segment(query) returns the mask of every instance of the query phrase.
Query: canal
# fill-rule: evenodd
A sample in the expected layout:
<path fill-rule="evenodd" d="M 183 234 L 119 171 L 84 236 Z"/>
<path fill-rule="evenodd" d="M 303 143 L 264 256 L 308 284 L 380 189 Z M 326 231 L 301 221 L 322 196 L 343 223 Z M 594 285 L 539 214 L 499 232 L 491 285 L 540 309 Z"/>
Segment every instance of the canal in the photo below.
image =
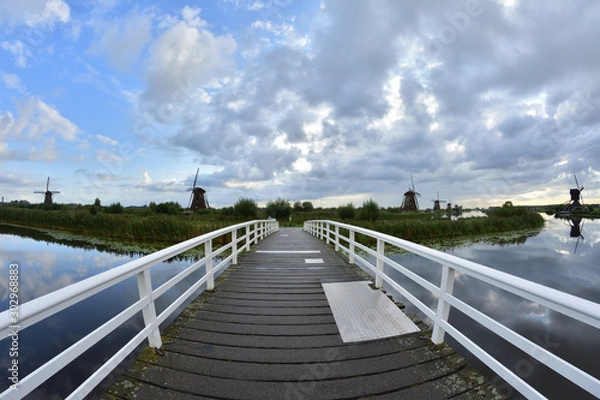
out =
<path fill-rule="evenodd" d="M 435 245 L 447 252 L 595 302 L 600 303 L 600 221 L 583 220 L 578 227 L 567 221 L 546 216 L 546 227 L 540 232 L 499 235 L 467 243 L 448 240 Z M 45 235 L 37 236 L 33 232 L 0 225 L 0 261 L 4 268 L 0 281 L 0 306 L 4 311 L 8 306 L 10 264 L 19 264 L 19 299 L 22 303 L 142 256 L 134 252 L 124 253 L 106 247 L 73 240 L 54 240 Z M 600 350 L 600 334 L 593 329 L 499 290 L 459 275 L 455 284 L 455 294 L 469 302 L 479 304 L 481 310 L 533 341 L 573 363 L 594 376 L 600 377 L 600 364 L 596 361 Z M 136 281 L 132 278 L 19 333 L 19 376 L 24 376 L 88 333 L 93 328 L 110 318 L 124 304 L 131 304 L 137 297 Z M 558 377 L 534 360 L 519 352 L 460 314 L 452 313 L 450 319 L 461 326 L 487 350 L 550 398 L 594 398 Z M 113 352 L 122 346 L 142 325 L 141 315 L 112 334 L 78 359 L 69 367 L 33 393 L 30 399 L 60 399 L 75 388 Z M 394 254 L 393 259 L 438 284 L 441 270 L 437 265 L 412 255 Z M 191 264 L 191 257 L 171 261 L 152 267 L 152 278 L 155 288 Z M 0 342 L 1 391 L 10 385 L 5 377 L 10 363 L 10 341 L 6 339 Z M 162 298 L 157 311 L 161 311 L 199 275 L 190 277 Z M 416 286 L 399 278 L 407 288 L 417 294 L 420 299 L 434 308 L 436 300 Z M 490 372 L 489 379 L 495 382 L 502 393 L 509 398 L 520 398 Z M 407 311 L 419 313 L 409 305 Z M 456 349 L 461 346 L 448 340 Z M 468 359 L 474 366 L 478 360 Z"/>
<path fill-rule="evenodd" d="M 470 242 L 457 244 L 450 238 L 433 245 L 449 253 L 534 282 L 595 302 L 600 304 L 600 220 L 569 221 L 544 215 L 545 227 L 539 232 L 491 236 Z M 482 282 L 458 273 L 455 281 L 454 294 L 528 339 L 574 364 L 596 378 L 600 378 L 600 364 L 597 356 L 600 352 L 600 332 L 586 325 Z M 580 389 L 467 317 L 454 310 L 450 315 L 451 324 L 459 327 L 486 350 L 549 398 L 596 399 L 592 395 Z M 441 269 L 439 265 L 419 257 L 403 254 L 392 255 L 395 261 L 438 285 L 441 277 Z M 438 301 L 422 288 L 395 271 L 390 271 L 401 284 L 434 310 Z M 516 399 L 523 398 L 489 370 L 486 375 L 506 398 Z M 461 351 L 461 346 L 446 335 L 447 342 L 467 358 L 470 364 L 485 372 L 487 368 L 465 350 Z M 426 317 L 409 304 L 406 309 L 427 321 Z"/>

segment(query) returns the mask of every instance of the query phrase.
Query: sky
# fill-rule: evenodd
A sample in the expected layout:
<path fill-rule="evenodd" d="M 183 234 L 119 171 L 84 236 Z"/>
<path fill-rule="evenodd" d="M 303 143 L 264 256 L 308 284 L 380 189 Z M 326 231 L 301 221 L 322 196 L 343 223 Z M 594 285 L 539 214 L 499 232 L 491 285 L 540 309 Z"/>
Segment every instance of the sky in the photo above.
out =
<path fill-rule="evenodd" d="M 270 200 L 311 201 L 315 207 L 330 207 L 373 200 L 383 207 L 400 206 L 413 177 L 421 208 L 432 207 L 436 197 L 469 207 L 499 206 L 509 199 L 515 204 L 531 205 L 567 202 L 577 174 L 585 203 L 600 203 L 600 2 L 593 0 L 554 1 L 490 0 L 401 1 L 397 0 L 22 0 L 0 2 L 0 194 L 5 201 L 22 200 L 42 203 L 47 177 L 57 202 L 91 204 L 98 197 L 103 204 L 141 205 L 174 200 L 187 207 L 195 171 L 212 207 L 226 207 L 245 197 L 263 205 Z"/>

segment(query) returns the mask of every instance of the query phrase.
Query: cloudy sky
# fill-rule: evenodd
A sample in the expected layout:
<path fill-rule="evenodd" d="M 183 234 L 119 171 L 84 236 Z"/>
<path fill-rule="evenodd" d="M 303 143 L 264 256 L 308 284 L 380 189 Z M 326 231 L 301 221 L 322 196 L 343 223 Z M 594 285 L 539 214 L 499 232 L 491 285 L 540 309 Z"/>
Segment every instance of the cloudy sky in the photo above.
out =
<path fill-rule="evenodd" d="M 600 202 L 600 2 L 593 0 L 555 1 L 493 0 L 421 1 L 379 0 L 147 0 L 22 0 L 0 2 L 0 194 L 7 201 L 18 199 L 40 202 L 44 199 L 32 191 L 44 189 L 47 177 L 51 175 L 50 190 L 59 190 L 58 202 L 91 204 L 97 196 L 105 204 L 143 205 L 153 201 L 177 201 L 186 207 L 194 174 L 199 167 L 198 184 L 206 189 L 212 206 L 222 207 L 234 204 L 241 197 L 253 198 L 260 204 L 278 198 L 312 202 L 316 206 L 334 206 L 351 202 L 357 206 L 370 197 L 382 206 L 399 206 L 413 176 L 422 207 L 430 207 L 439 190 L 440 198 L 467 206 L 501 205 L 506 199 L 522 205 L 566 202 L 576 172 L 587 203 Z"/>

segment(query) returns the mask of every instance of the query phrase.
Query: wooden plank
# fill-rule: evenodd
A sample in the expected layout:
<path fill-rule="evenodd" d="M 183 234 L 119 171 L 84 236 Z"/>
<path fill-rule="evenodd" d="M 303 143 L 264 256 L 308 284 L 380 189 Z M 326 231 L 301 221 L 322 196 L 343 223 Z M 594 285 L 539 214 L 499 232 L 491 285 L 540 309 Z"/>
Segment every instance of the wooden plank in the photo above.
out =
<path fill-rule="evenodd" d="M 118 399 L 160 398 L 165 399 L 268 399 L 354 398 L 364 396 L 376 398 L 446 398 L 457 395 L 467 398 L 472 393 L 491 396 L 491 386 L 476 373 L 467 372 L 465 362 L 448 346 L 431 347 L 428 328 L 417 320 L 420 332 L 407 335 L 356 343 L 343 343 L 321 284 L 325 282 L 362 281 L 369 278 L 357 267 L 348 265 L 326 244 L 299 229 L 289 228 L 267 238 L 240 259 L 240 264 L 229 269 L 217 281 L 215 291 L 201 294 L 163 334 L 171 342 L 163 346 L 164 356 L 139 359 L 104 393 L 103 398 Z M 305 264 L 306 251 L 318 251 L 323 264 Z"/>

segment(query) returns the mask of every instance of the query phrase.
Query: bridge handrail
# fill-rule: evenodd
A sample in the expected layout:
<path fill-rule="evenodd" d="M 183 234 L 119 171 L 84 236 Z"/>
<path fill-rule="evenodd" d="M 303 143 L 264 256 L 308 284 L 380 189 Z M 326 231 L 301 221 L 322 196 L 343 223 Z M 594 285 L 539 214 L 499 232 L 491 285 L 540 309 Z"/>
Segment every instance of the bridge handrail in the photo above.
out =
<path fill-rule="evenodd" d="M 228 263 L 237 264 L 238 255 L 260 240 L 278 230 L 278 223 L 274 220 L 254 220 L 219 229 L 188 240 L 124 264 L 34 299 L 20 305 L 18 311 L 18 330 L 21 331 L 130 277 L 136 275 L 140 299 L 121 312 L 19 381 L 17 391 L 10 387 L 0 394 L 0 399 L 18 399 L 26 395 L 39 386 L 104 337 L 142 310 L 144 319 L 144 328 L 70 395 L 68 399 L 83 398 L 145 339 L 149 340 L 150 347 L 159 348 L 162 344 L 158 326 L 176 310 L 195 292 L 205 283 L 208 291 L 214 289 L 214 276 L 221 269 L 227 267 Z M 155 289 L 151 286 L 150 268 L 155 265 L 204 244 L 204 257 L 194 263 Z M 168 290 L 202 266 L 206 267 L 205 274 L 165 309 L 160 315 L 156 316 L 155 300 Z M 0 337 L 7 337 L 15 327 L 11 323 L 10 309 L 0 313 Z M 231 241 L 213 251 L 212 240 L 231 233 Z M 214 266 L 214 258 L 231 249 L 230 254 Z M 246 228 L 243 236 L 237 237 L 238 230 Z"/>
<path fill-rule="evenodd" d="M 600 304 L 532 282 L 498 270 L 389 235 L 363 228 L 328 220 L 314 220 L 304 222 L 304 230 L 335 246 L 336 250 L 342 250 L 348 254 L 349 262 L 354 264 L 355 260 L 372 271 L 376 279 L 375 285 L 381 288 L 384 281 L 395 289 L 433 321 L 432 341 L 437 344 L 444 342 L 445 331 L 449 334 L 517 390 L 529 398 L 545 398 L 544 396 L 462 333 L 459 328 L 449 323 L 448 319 L 450 308 L 453 307 L 592 394 L 600 395 L 600 380 L 564 360 L 454 296 L 453 291 L 455 272 L 460 272 L 570 317 L 600 329 Z M 385 244 L 405 250 L 443 265 L 440 286 L 435 285 L 385 256 Z M 384 272 L 384 265 L 388 265 L 425 289 L 438 298 L 437 309 L 433 310 L 407 291 Z M 376 250 L 356 241 L 357 233 L 377 240 Z M 375 266 L 355 252 L 357 248 L 376 258 Z M 340 235 L 340 229 L 348 230 L 348 236 Z"/>

